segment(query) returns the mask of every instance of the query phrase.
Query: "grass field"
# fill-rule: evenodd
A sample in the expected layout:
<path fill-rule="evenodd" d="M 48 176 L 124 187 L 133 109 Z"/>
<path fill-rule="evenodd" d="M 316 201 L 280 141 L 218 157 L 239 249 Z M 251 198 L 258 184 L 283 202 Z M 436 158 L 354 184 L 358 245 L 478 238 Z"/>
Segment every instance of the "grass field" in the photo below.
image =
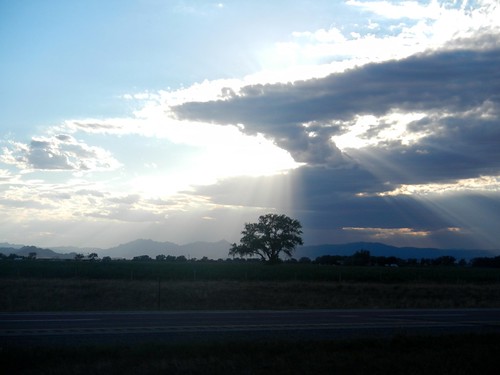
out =
<path fill-rule="evenodd" d="M 500 269 L 493 269 L 461 267 L 418 267 L 412 268 L 323 266 L 311 264 L 284 264 L 273 266 L 257 263 L 219 263 L 215 262 L 199 263 L 135 262 L 81 262 L 11 261 L 0 263 L 0 311 L 156 310 L 209 309 L 271 309 L 326 308 L 443 308 L 500 307 Z"/>
<path fill-rule="evenodd" d="M 99 280 L 77 279 L 41 279 L 18 278 L 0 280 L 0 311 L 83 311 L 116 310 L 159 310 L 212 309 L 297 309 L 334 308 L 453 308 L 500 307 L 500 285 L 471 284 L 395 283 L 386 284 L 380 283 L 273 281 L 165 281 L 161 282 L 145 280 Z"/>
<path fill-rule="evenodd" d="M 500 367 L 500 334 L 485 334 L 481 335 L 465 334 L 467 335 L 418 337 L 400 336 L 384 340 L 373 339 L 344 341 L 259 342 L 203 343 L 188 345 L 147 344 L 136 346 L 102 346 L 51 348 L 1 348 L 0 358 L 1 367 L 5 374 L 20 374 L 31 375 L 52 374 L 92 375 L 97 374 L 119 375 L 138 374 L 288 374 L 409 374 L 442 375 L 479 374 L 484 375 L 497 374 Z"/>

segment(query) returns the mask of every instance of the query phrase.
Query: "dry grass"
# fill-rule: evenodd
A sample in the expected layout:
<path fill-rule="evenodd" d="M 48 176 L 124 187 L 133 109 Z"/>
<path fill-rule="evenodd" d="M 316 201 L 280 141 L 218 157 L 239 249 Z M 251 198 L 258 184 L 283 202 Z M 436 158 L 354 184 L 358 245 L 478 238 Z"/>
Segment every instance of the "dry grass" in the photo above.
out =
<path fill-rule="evenodd" d="M 286 281 L 281 282 L 201 281 L 163 281 L 159 288 L 158 281 L 91 280 L 81 279 L 1 279 L 0 284 L 0 311 L 65 311 L 140 310 L 227 309 L 286 309 L 331 308 L 457 308 L 500 307 L 500 284 L 483 285 L 473 284 L 390 284 Z"/>

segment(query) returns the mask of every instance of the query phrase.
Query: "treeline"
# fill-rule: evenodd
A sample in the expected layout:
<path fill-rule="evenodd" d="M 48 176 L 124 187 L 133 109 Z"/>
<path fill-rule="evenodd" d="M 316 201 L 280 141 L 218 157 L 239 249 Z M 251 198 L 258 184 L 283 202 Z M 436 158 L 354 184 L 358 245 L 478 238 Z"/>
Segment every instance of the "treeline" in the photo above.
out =
<path fill-rule="evenodd" d="M 293 263 L 329 265 L 362 266 L 387 266 L 391 267 L 414 266 L 462 266 L 485 267 L 496 267 L 500 268 L 500 256 L 494 257 L 482 257 L 474 258 L 469 261 L 463 259 L 457 260 L 455 257 L 446 255 L 434 258 L 427 258 L 415 259 L 417 258 L 404 259 L 393 256 L 374 256 L 367 250 L 358 250 L 352 256 L 330 255 L 324 255 L 312 259 L 308 257 L 302 257 L 299 259 L 292 258 L 281 262 L 286 263 Z M 184 256 L 162 255 L 158 255 L 154 259 L 147 255 L 133 257 L 132 261 L 149 261 L 172 262 L 239 262 L 252 263 L 263 262 L 258 258 L 235 258 L 219 259 L 215 260 L 204 257 L 200 259 L 192 258 L 189 259 Z M 108 256 L 102 260 L 112 260 Z"/>
<path fill-rule="evenodd" d="M 487 267 L 500 268 L 500 256 L 492 257 L 477 257 L 468 261 L 464 259 L 457 260 L 455 257 L 446 255 L 434 258 L 416 258 L 404 259 L 393 256 L 374 256 L 367 250 L 358 250 L 354 254 L 349 256 L 339 255 L 325 255 L 319 256 L 314 259 L 307 257 L 302 257 L 298 259 L 293 258 L 281 261 L 284 263 L 294 263 L 328 265 L 351 266 L 377 266 L 394 267 L 417 266 L 458 266 Z M 148 255 L 135 256 L 131 261 L 138 262 L 164 262 L 173 263 L 202 262 L 204 263 L 211 262 L 260 263 L 264 261 L 258 258 L 229 258 L 216 260 L 205 257 L 200 259 L 194 258 L 188 258 L 183 255 L 178 256 L 161 254 L 153 258 Z M 126 259 L 113 259 L 107 256 L 99 258 L 97 253 L 92 253 L 86 256 L 82 254 L 76 254 L 73 260 L 78 261 L 101 261 L 103 262 L 122 261 Z M 29 256 L 25 256 L 14 254 L 7 255 L 0 253 L 0 260 L 33 260 L 37 259 L 36 253 L 32 252 Z"/>
<path fill-rule="evenodd" d="M 480 257 L 474 258 L 469 261 L 463 259 L 457 260 L 455 257 L 446 255 L 434 258 L 423 258 L 419 259 L 415 258 L 404 259 L 393 256 L 372 256 L 368 250 L 359 250 L 351 256 L 328 255 L 324 255 L 316 258 L 313 262 L 318 264 L 333 265 L 373 266 L 391 266 L 395 267 L 406 266 L 461 266 L 484 267 L 496 267 L 500 268 L 500 256 L 494 257 Z"/>
<path fill-rule="evenodd" d="M 319 264 L 342 265 L 365 266 L 391 266 L 395 267 L 406 266 L 451 266 L 456 265 L 465 266 L 469 264 L 464 258 L 459 261 L 453 256 L 442 256 L 434 258 L 424 258 L 418 259 L 416 258 L 404 259 L 393 256 L 374 256 L 367 250 L 359 250 L 351 256 L 327 255 L 317 257 L 314 262 Z"/>

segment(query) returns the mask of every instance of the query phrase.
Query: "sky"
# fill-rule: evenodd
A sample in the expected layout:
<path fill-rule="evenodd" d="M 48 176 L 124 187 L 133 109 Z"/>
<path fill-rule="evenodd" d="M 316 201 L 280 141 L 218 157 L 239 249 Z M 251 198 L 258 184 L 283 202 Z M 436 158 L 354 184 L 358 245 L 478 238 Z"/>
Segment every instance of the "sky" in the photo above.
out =
<path fill-rule="evenodd" d="M 183 244 L 198 241 L 238 241 L 244 225 L 267 213 L 283 213 L 301 221 L 305 245 L 373 241 L 399 246 L 500 249 L 500 3 L 496 0 L 461 1 L 261 0 L 251 1 L 139 0 L 80 1 L 52 0 L 0 0 L 0 242 L 48 247 L 70 246 L 107 248 L 140 238 Z"/>

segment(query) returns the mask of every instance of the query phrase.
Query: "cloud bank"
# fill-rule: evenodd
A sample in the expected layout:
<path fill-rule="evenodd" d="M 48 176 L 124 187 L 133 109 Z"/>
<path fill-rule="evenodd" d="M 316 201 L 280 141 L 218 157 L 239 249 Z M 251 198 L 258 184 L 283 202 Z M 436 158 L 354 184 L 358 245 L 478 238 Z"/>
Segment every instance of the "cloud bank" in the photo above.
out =
<path fill-rule="evenodd" d="M 499 109 L 500 99 L 500 49 L 458 49 L 428 52 L 402 59 L 368 64 L 326 77 L 288 83 L 248 85 L 222 99 L 199 102 L 187 102 L 171 108 L 179 119 L 226 125 L 240 124 L 245 134 L 262 134 L 287 151 L 304 166 L 290 173 L 297 185 L 292 208 L 316 229 L 325 221 L 331 236 L 324 232 L 325 241 L 338 235 L 348 239 L 346 232 L 360 234 L 365 227 L 368 239 L 374 224 L 401 239 L 412 239 L 417 232 L 430 243 L 444 243 L 455 235 L 455 245 L 464 244 L 467 232 L 479 231 L 482 216 L 498 220 L 498 214 L 490 207 L 499 207 L 500 145 Z M 236 192 L 249 181 L 233 180 L 200 190 L 220 203 L 247 204 L 246 198 L 240 198 Z M 366 143 L 344 141 L 341 150 L 334 141 L 350 134 Z M 481 244 L 495 245 L 494 235 L 482 233 Z M 474 218 L 469 217 L 464 207 L 469 207 L 476 201 Z M 401 227 L 417 229 L 397 230 Z"/>

